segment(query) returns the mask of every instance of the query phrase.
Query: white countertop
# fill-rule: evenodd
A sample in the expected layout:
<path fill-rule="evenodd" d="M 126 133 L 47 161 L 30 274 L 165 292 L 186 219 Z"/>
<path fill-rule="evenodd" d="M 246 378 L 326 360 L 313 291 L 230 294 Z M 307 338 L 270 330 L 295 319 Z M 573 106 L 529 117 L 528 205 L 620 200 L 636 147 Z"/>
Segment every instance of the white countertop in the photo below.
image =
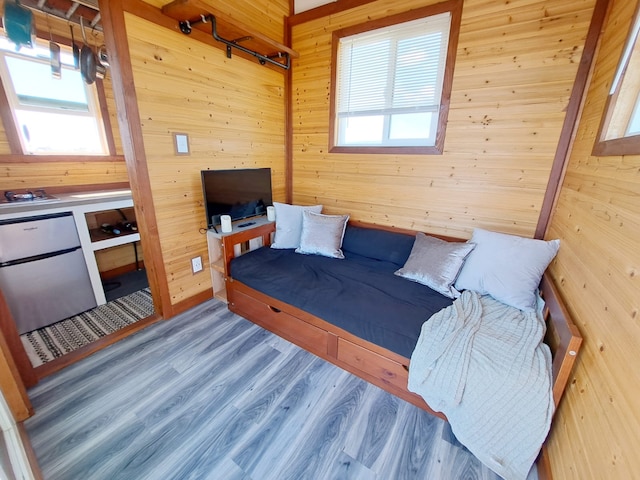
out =
<path fill-rule="evenodd" d="M 96 205 L 110 202 L 125 201 L 131 201 L 131 190 L 127 189 L 119 189 L 117 190 L 108 190 L 62 194 L 54 194 L 58 199 L 50 200 L 38 200 L 0 204 L 0 219 L 10 217 L 16 217 L 17 214 L 30 215 L 46 214 L 50 211 L 60 211 L 66 209 L 71 209 L 75 207 Z"/>

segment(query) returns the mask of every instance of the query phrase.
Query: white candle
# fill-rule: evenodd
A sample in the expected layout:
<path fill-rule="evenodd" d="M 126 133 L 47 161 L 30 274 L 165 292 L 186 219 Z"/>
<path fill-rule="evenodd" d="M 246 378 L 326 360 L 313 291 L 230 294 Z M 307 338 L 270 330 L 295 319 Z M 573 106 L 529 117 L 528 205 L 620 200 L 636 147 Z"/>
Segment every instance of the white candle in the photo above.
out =
<path fill-rule="evenodd" d="M 268 206 L 267 209 L 267 217 L 268 221 L 275 221 L 275 207 L 273 206 Z"/>
<path fill-rule="evenodd" d="M 232 228 L 231 217 L 228 215 L 223 215 L 220 217 L 221 221 L 221 228 L 223 233 L 228 233 L 232 232 Z"/>

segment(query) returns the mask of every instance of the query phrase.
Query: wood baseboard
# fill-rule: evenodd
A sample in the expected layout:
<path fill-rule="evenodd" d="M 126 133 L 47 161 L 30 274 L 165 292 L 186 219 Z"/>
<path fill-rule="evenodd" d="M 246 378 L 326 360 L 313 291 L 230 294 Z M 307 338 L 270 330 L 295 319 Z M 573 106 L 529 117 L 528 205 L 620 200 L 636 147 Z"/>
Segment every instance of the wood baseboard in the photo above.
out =
<path fill-rule="evenodd" d="M 102 272 L 100 272 L 100 276 L 102 280 L 107 280 L 136 270 L 135 262 L 131 264 L 125 265 L 117 268 Z M 143 259 L 139 263 L 140 270 L 145 268 Z"/>
<path fill-rule="evenodd" d="M 170 306 L 170 308 L 165 311 L 165 318 L 168 319 L 202 303 L 212 298 L 213 297 L 213 293 L 212 289 L 208 289 L 204 291 L 178 303 Z"/>

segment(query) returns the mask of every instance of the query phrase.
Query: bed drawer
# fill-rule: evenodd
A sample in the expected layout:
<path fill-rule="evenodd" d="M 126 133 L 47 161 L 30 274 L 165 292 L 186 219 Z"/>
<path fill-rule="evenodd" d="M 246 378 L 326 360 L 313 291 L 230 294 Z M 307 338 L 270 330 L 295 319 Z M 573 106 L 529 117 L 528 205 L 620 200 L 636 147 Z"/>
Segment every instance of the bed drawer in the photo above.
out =
<path fill-rule="evenodd" d="M 390 385 L 406 390 L 408 379 L 408 372 L 403 365 L 339 337 L 338 342 L 337 359 L 361 371 L 372 375 L 379 379 L 384 383 Z"/>
<path fill-rule="evenodd" d="M 246 314 L 247 318 L 282 337 L 295 343 L 312 352 L 327 356 L 328 333 L 324 330 L 301 320 L 296 317 L 278 309 L 270 306 L 242 292 L 234 291 L 232 310 L 242 315 Z"/>

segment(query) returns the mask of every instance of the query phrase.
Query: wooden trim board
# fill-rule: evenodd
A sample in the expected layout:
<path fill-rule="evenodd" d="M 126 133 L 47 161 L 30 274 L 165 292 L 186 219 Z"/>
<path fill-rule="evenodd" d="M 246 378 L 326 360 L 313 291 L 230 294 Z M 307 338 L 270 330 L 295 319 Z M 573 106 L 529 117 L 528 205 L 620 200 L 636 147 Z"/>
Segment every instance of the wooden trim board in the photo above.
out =
<path fill-rule="evenodd" d="M 118 113 L 118 118 L 127 170 L 129 176 L 139 230 L 144 232 L 141 240 L 150 287 L 154 301 L 154 310 L 158 316 L 172 317 L 172 306 L 166 276 L 159 236 L 142 132 L 140 116 L 138 107 L 126 29 L 125 14 L 122 0 L 108 1 L 100 0 L 100 6 L 105 32 L 105 41 L 108 51 L 112 52 L 111 67 L 111 77 Z"/>
<path fill-rule="evenodd" d="M 550 224 L 552 215 L 562 184 L 567 164 L 586 97 L 586 91 L 590 81 L 600 37 L 610 0 L 597 0 L 576 77 L 571 94 L 566 114 L 547 185 L 536 228 L 534 238 L 543 239 Z"/>

